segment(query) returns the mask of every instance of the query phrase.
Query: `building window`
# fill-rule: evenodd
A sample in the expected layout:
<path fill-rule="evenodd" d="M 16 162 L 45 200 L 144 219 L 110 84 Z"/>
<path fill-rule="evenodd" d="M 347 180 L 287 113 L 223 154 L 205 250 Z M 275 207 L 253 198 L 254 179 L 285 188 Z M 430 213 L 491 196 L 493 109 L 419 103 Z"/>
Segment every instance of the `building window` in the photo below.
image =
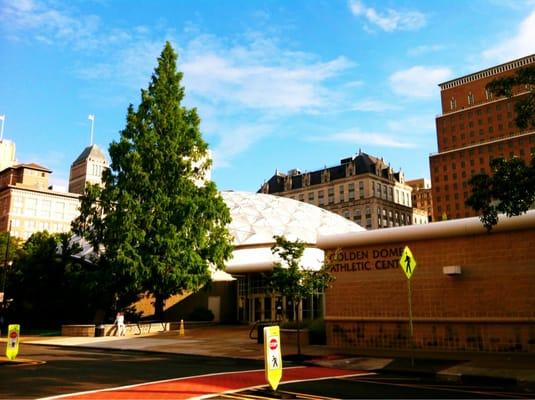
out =
<path fill-rule="evenodd" d="M 457 106 L 456 103 L 456 101 L 454 97 L 452 97 L 450 101 L 450 110 L 455 110 Z"/>
<path fill-rule="evenodd" d="M 340 202 L 344 202 L 345 201 L 344 194 L 344 185 L 340 185 L 339 188 L 339 198 L 340 196 L 339 200 Z"/>
<path fill-rule="evenodd" d="M 314 200 L 314 192 L 310 192 L 309 194 L 308 192 L 308 201 L 313 202 Z"/>
<path fill-rule="evenodd" d="M 29 198 L 30 199 L 26 199 L 25 204 L 25 214 L 28 215 L 32 216 L 36 215 L 37 207 L 37 199 L 33 199 Z"/>
<path fill-rule="evenodd" d="M 349 200 L 350 201 L 354 200 L 355 196 L 355 192 L 354 194 L 355 188 L 354 183 L 350 183 L 348 186 L 348 190 Z"/>
<path fill-rule="evenodd" d="M 330 204 L 334 204 L 334 188 L 328 188 L 328 203 Z"/>
<path fill-rule="evenodd" d="M 475 101 L 474 95 L 470 92 L 469 91 L 468 98 L 468 105 L 474 105 Z"/>
<path fill-rule="evenodd" d="M 303 202 L 304 200 L 304 194 L 299 194 L 298 199 Z"/>
<path fill-rule="evenodd" d="M 323 206 L 324 204 L 324 191 L 322 190 L 321 189 L 318 193 L 318 204 L 319 206 Z"/>

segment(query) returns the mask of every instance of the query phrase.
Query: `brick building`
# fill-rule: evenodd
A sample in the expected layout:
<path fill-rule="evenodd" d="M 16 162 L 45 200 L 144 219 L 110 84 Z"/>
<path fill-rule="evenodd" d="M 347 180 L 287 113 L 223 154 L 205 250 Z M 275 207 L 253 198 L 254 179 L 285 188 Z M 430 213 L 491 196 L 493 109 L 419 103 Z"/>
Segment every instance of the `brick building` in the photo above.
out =
<path fill-rule="evenodd" d="M 359 151 L 357 155 L 341 160 L 340 165 L 303 173 L 298 169 L 291 170 L 286 173 L 278 172 L 262 185 L 259 192 L 286 197 L 312 204 L 343 216 L 368 229 L 373 229 L 413 224 L 413 213 L 411 197 L 411 187 L 405 184 L 404 176 L 401 171 L 396 172 L 386 163 L 381 159 Z M 416 221 L 423 221 L 420 217 Z"/>
<path fill-rule="evenodd" d="M 477 217 L 381 230 L 319 236 L 317 244 L 326 251 L 326 259 L 331 261 L 331 272 L 337 277 L 326 293 L 326 308 L 325 313 L 327 344 L 357 351 L 361 349 L 387 349 L 406 350 L 413 345 L 415 349 L 428 351 L 535 352 L 535 294 L 533 290 L 535 279 L 535 210 L 530 210 L 526 215 L 501 219 L 490 235 Z M 405 246 L 409 246 L 416 263 L 411 280 L 412 294 L 413 338 L 412 345 L 409 334 L 408 282 L 399 262 Z"/>
<path fill-rule="evenodd" d="M 431 183 L 428 179 L 422 178 L 405 181 L 412 189 L 412 204 L 415 209 L 421 210 L 425 211 L 428 221 L 431 222 L 435 220 L 433 217 L 433 209 L 432 194 Z"/>
<path fill-rule="evenodd" d="M 48 180 L 51 170 L 34 163 L 29 164 L 20 164 L 9 167 L 0 172 L 0 231 L 7 231 L 11 227 L 11 234 L 22 239 L 28 239 L 34 232 L 46 230 L 50 232 L 66 232 L 70 230 L 70 223 L 78 215 L 79 199 L 77 194 L 49 190 Z"/>
<path fill-rule="evenodd" d="M 469 217 L 477 214 L 464 203 L 472 192 L 468 182 L 472 175 L 482 172 L 489 173 L 489 160 L 498 157 L 504 157 L 508 159 L 514 156 L 519 157 L 529 162 L 531 158 L 530 154 L 535 152 L 535 130 L 522 131 L 515 125 L 514 103 L 531 91 L 529 87 L 517 87 L 512 98 L 496 98 L 484 87 L 494 79 L 511 75 L 520 68 L 535 65 L 535 54 L 534 54 L 440 84 L 441 94 L 442 114 L 436 118 L 438 153 L 430 155 L 430 167 L 432 186 L 433 210 L 436 221 L 444 215 L 447 219 Z"/>

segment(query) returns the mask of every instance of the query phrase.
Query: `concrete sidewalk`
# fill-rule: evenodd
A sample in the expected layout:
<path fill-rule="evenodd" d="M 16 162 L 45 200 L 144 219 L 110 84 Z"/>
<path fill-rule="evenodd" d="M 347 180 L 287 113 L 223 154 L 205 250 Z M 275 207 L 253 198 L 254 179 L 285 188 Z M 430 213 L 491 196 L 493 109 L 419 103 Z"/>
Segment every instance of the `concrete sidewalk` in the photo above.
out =
<path fill-rule="evenodd" d="M 329 367 L 361 370 L 394 372 L 398 373 L 434 375 L 441 379 L 465 383 L 484 382 L 492 384 L 517 385 L 535 393 L 535 354 L 517 353 L 492 354 L 486 353 L 414 352 L 412 364 L 411 353 L 402 351 L 376 350 L 354 352 L 347 348 L 341 349 L 328 346 L 308 345 L 302 347 L 304 362 Z M 45 345 L 64 346 L 132 351 L 143 351 L 253 359 L 263 360 L 263 345 L 249 337 L 250 327 L 237 325 L 227 326 L 223 325 L 197 326 L 189 328 L 186 323 L 185 335 L 180 337 L 178 331 L 156 332 L 144 336 L 112 337 L 26 337 L 21 334 L 21 347 L 26 343 Z M 283 357 L 295 359 L 296 347 L 282 343 Z"/>

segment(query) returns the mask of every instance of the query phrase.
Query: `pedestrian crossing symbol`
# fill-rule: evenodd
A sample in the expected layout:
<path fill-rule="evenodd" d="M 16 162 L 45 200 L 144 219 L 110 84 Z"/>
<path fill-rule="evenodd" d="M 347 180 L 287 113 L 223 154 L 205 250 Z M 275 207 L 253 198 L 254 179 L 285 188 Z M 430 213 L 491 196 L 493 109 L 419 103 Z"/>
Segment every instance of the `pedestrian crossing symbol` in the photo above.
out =
<path fill-rule="evenodd" d="M 8 327 L 8 336 L 6 346 L 6 359 L 13 361 L 17 357 L 19 349 L 20 325 L 16 324 L 10 324 Z"/>
<path fill-rule="evenodd" d="M 411 279 L 413 273 L 417 265 L 416 261 L 411 251 L 408 246 L 405 246 L 404 250 L 399 261 L 400 265 L 407 277 L 407 279 Z"/>
<path fill-rule="evenodd" d="M 264 336 L 265 373 L 266 379 L 274 391 L 276 390 L 282 377 L 282 361 L 280 341 L 280 331 L 279 326 L 269 326 L 264 328 L 263 332 Z"/>

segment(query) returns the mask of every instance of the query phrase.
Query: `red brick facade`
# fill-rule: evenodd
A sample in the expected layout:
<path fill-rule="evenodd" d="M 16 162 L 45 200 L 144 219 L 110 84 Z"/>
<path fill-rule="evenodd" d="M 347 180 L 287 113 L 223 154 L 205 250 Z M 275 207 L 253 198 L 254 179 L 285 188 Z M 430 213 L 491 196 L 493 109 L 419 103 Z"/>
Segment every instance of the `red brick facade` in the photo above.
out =
<path fill-rule="evenodd" d="M 472 175 L 482 172 L 489 173 L 489 160 L 498 157 L 510 158 L 514 156 L 520 157 L 527 161 L 531 159 L 530 154 L 535 152 L 535 131 L 519 131 L 515 123 L 514 103 L 524 95 L 528 89 L 523 87 L 516 88 L 515 95 L 512 99 L 504 98 L 494 98 L 485 88 L 486 84 L 497 78 L 513 74 L 518 68 L 535 64 L 535 54 L 511 62 L 441 84 L 442 115 L 436 118 L 438 153 L 430 156 L 430 166 L 434 207 L 434 215 L 437 221 L 445 214 L 448 219 L 475 216 L 475 212 L 464 204 L 470 193 L 470 187 L 467 183 Z"/>
<path fill-rule="evenodd" d="M 392 229 L 382 231 L 383 236 L 371 236 L 372 231 L 352 236 L 365 239 L 353 246 L 341 242 L 341 250 L 329 249 L 326 254 L 327 259 L 334 257 L 332 270 L 337 279 L 326 293 L 326 321 L 328 345 L 358 348 L 407 349 L 409 345 L 408 290 L 407 278 L 398 263 L 404 246 L 409 246 L 417 263 L 411 282 L 415 348 L 428 350 L 475 351 L 512 351 L 535 352 L 535 251 L 535 211 L 527 216 L 517 217 L 517 221 L 529 220 L 529 224 L 485 233 L 477 218 L 443 222 L 422 226 L 395 228 L 397 236 L 385 234 Z M 461 275 L 446 275 L 442 269 L 448 266 L 461 266 Z M 435 225 L 443 226 L 445 231 L 436 235 Z M 456 233 L 446 233 L 453 228 Z"/>

